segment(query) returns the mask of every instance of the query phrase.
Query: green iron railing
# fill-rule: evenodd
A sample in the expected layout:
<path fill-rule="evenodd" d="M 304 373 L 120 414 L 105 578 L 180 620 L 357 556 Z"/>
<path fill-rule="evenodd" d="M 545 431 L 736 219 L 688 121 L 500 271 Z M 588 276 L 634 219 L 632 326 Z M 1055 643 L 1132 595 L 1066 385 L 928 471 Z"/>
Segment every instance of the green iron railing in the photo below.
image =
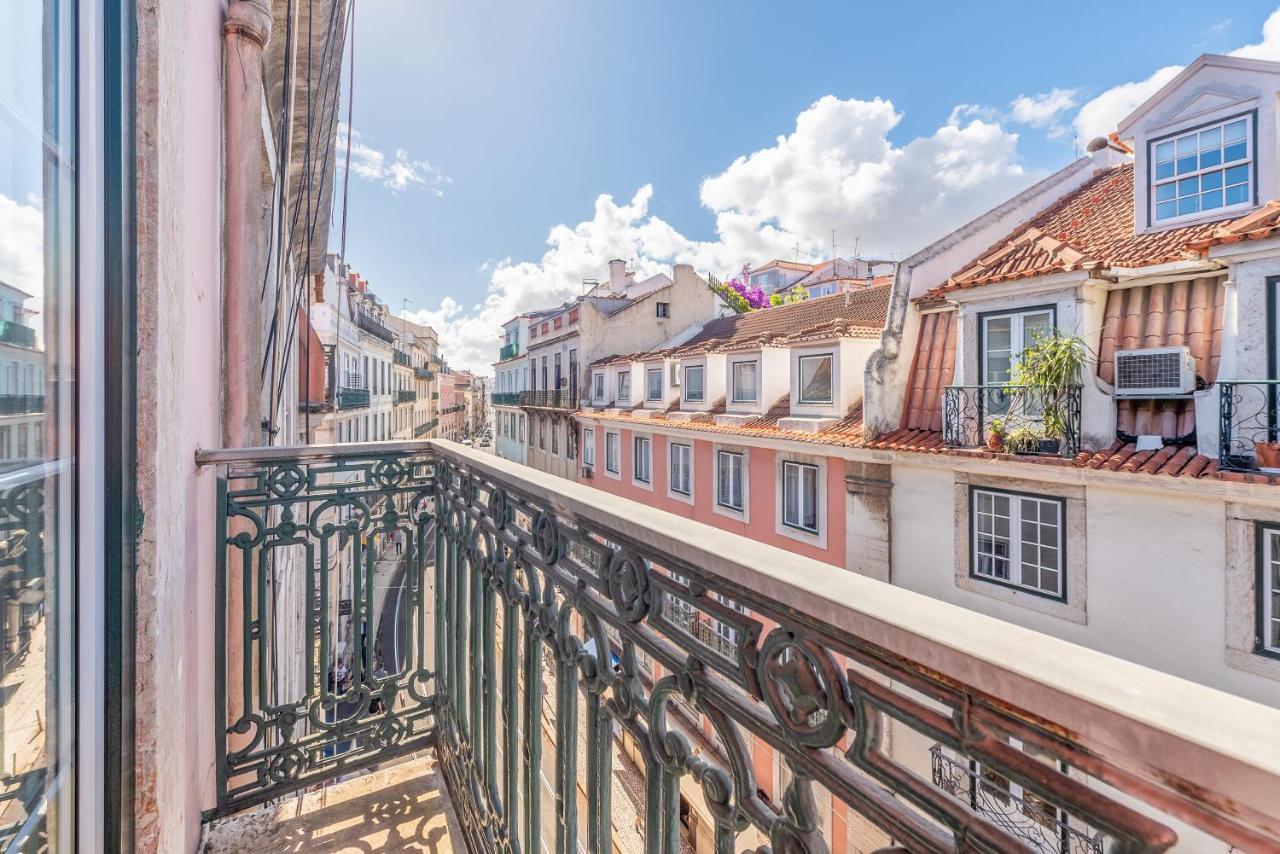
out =
<path fill-rule="evenodd" d="M 495 392 L 492 396 L 492 404 L 500 406 L 516 406 L 520 405 L 521 399 L 521 392 Z"/>
<path fill-rule="evenodd" d="M 33 328 L 17 322 L 5 320 L 0 320 L 0 342 L 33 349 L 36 345 L 36 334 Z"/>
<path fill-rule="evenodd" d="M 417 394 L 416 390 L 408 389 L 399 389 L 396 394 L 396 403 L 399 404 L 413 402 L 417 400 Z"/>
<path fill-rule="evenodd" d="M 339 389 L 337 396 L 337 409 L 342 410 L 364 408 L 370 406 L 370 391 L 366 388 L 344 388 Z"/>
<path fill-rule="evenodd" d="M 1272 798 L 1280 786 L 1280 752 L 1270 745 L 1279 712 L 629 501 L 446 441 L 204 452 L 197 461 L 218 468 L 217 677 L 218 691 L 217 816 L 428 747 L 433 747 L 468 847 L 475 852 L 680 851 L 688 790 L 696 787 L 716 851 L 826 852 L 820 801 L 875 842 L 873 847 L 899 851 L 1027 851 L 1027 834 L 937 783 L 931 770 L 938 754 L 981 768 L 984 779 L 1018 787 L 1018 799 L 1106 850 L 1158 853 L 1178 842 L 1172 816 L 1242 850 L 1269 850 L 1280 836 Z M 781 765 L 775 780 L 755 778 L 763 751 Z M 1223 719 L 1265 734 L 1224 733 Z M 393 588 L 404 593 L 395 610 L 385 598 Z M 404 552 L 386 547 L 394 533 Z"/>
<path fill-rule="evenodd" d="M 429 380 L 433 379 L 434 375 L 431 370 L 430 370 L 424 366 L 422 367 L 418 367 L 414 369 L 414 374 L 417 379 Z"/>
<path fill-rule="evenodd" d="M 500 350 L 499 359 L 501 362 L 515 357 L 519 354 L 519 346 L 518 342 L 513 342 L 504 345 Z"/>
<path fill-rule="evenodd" d="M 399 350 L 393 350 L 393 361 L 397 364 L 407 367 L 412 367 L 412 362 L 410 354 Z"/>

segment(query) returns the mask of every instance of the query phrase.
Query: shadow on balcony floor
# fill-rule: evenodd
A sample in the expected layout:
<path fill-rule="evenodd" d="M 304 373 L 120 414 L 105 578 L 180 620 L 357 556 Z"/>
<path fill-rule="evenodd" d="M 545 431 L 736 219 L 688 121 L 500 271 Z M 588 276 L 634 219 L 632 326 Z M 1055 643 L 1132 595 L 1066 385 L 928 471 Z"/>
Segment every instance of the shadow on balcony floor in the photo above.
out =
<path fill-rule="evenodd" d="M 438 854 L 466 851 L 442 778 L 430 757 L 422 757 L 213 822 L 205 828 L 201 854 L 240 854 L 247 851 L 282 853 L 293 852 L 427 852 Z"/>

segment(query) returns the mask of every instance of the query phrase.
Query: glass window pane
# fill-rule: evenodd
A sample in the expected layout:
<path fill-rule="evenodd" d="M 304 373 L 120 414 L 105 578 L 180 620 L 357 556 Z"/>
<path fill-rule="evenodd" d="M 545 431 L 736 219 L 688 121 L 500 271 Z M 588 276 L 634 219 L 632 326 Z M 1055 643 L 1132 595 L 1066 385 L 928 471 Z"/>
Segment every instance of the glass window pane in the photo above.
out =
<path fill-rule="evenodd" d="M 1172 141 L 1166 141 L 1155 146 L 1154 158 L 1156 162 L 1162 162 L 1171 160 L 1174 155 L 1174 145 Z"/>
<path fill-rule="evenodd" d="M 1222 161 L 1222 154 L 1221 149 L 1216 148 L 1201 153 L 1200 158 L 1200 168 L 1209 168 L 1219 165 Z"/>
<path fill-rule="evenodd" d="M 1178 191 L 1177 189 L 1178 196 L 1183 196 L 1192 195 L 1199 192 L 1199 180 L 1197 176 L 1191 178 L 1179 180 L 1177 183 Z"/>
<path fill-rule="evenodd" d="M 1178 174 L 1184 174 L 1194 172 L 1197 168 L 1198 162 L 1198 158 L 1195 154 L 1183 157 L 1180 157 L 1176 162 L 1176 170 Z"/>
<path fill-rule="evenodd" d="M 1189 154 L 1195 154 L 1198 150 L 1198 143 L 1196 134 L 1182 137 L 1176 140 L 1177 153 L 1179 157 Z"/>
<path fill-rule="evenodd" d="M 1225 192 L 1224 201 L 1226 205 L 1242 204 L 1248 201 L 1248 186 L 1244 184 L 1229 187 Z"/>
<path fill-rule="evenodd" d="M 1201 210 L 1211 210 L 1223 206 L 1223 192 L 1220 190 L 1215 190 L 1201 195 Z"/>
<path fill-rule="evenodd" d="M 1173 182 L 1159 185 L 1156 188 L 1156 197 L 1157 201 L 1167 201 L 1176 198 L 1176 186 Z M 1215 173 L 1218 174 L 1220 180 L 1220 173 Z"/>
<path fill-rule="evenodd" d="M 1228 163 L 1245 159 L 1247 155 L 1247 145 L 1243 142 L 1227 145 L 1223 150 L 1223 161 Z"/>
<path fill-rule="evenodd" d="M 820 356 L 818 357 L 801 357 L 799 361 L 800 385 L 800 402 L 805 403 L 830 403 L 832 399 L 832 356 Z"/>
<path fill-rule="evenodd" d="M 58 405 L 70 395 L 75 371 L 72 342 L 58 333 L 74 324 L 76 107 L 74 18 L 78 4 L 63 0 L 0 3 L 0 220 L 0 366 L 0 408 L 5 430 L 0 442 L 0 578 L 4 579 L 0 616 L 0 851 L 70 850 L 75 846 L 60 834 L 71 831 L 75 636 L 73 540 L 74 516 L 55 513 L 55 508 L 73 506 L 75 459 L 62 440 L 76 426 L 70 411 Z M 86 221 L 101 228 L 100 216 L 85 212 Z"/>
<path fill-rule="evenodd" d="M 1245 140 L 1246 124 L 1246 120 L 1240 119 L 1225 126 L 1224 131 L 1224 139 L 1227 141 Z"/>
<path fill-rule="evenodd" d="M 1178 201 L 1178 215 L 1182 215 L 1194 213 L 1198 211 L 1198 197 L 1192 196 L 1183 198 Z"/>
<path fill-rule="evenodd" d="M 1211 128 L 1200 133 L 1199 143 L 1201 151 L 1219 147 L 1222 140 L 1222 128 Z"/>
<path fill-rule="evenodd" d="M 1155 175 L 1158 180 L 1166 179 L 1172 177 L 1175 172 L 1173 160 L 1156 164 Z"/>
<path fill-rule="evenodd" d="M 1156 210 L 1157 219 L 1165 219 L 1176 216 L 1176 202 L 1171 201 L 1164 203 L 1158 204 Z"/>
<path fill-rule="evenodd" d="M 1236 184 L 1246 183 L 1249 178 L 1249 166 L 1246 164 L 1227 168 L 1225 174 L 1225 182 L 1228 186 Z"/>
<path fill-rule="evenodd" d="M 1222 187 L 1223 183 L 1223 172 L 1219 170 L 1201 175 L 1201 190 L 1207 190 L 1218 189 Z"/>

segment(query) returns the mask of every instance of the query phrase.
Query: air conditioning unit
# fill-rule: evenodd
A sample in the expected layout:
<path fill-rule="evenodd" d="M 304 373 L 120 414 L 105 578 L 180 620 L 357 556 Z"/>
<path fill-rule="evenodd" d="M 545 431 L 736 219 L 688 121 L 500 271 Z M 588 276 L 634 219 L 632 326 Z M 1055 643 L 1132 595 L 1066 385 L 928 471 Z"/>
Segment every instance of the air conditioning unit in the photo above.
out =
<path fill-rule="evenodd" d="M 1121 350 L 1115 353 L 1115 393 L 1117 397 L 1162 397 L 1191 394 L 1196 388 L 1195 362 L 1188 347 L 1163 347 Z"/>
<path fill-rule="evenodd" d="M 593 467 L 584 465 L 582 470 L 583 474 L 583 479 L 592 479 L 593 475 Z"/>
<path fill-rule="evenodd" d="M 680 366 L 678 362 L 670 364 L 669 369 L 669 374 L 670 378 L 669 383 L 670 387 L 675 388 L 680 386 Z"/>

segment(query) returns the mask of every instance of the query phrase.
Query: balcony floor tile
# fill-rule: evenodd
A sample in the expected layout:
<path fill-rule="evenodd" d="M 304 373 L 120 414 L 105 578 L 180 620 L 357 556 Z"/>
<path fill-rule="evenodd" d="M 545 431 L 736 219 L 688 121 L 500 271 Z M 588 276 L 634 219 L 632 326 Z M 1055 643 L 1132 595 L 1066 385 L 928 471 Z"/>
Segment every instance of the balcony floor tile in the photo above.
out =
<path fill-rule="evenodd" d="M 442 778 L 432 757 L 424 756 L 219 820 L 206 825 L 201 854 L 239 854 L 250 851 L 284 854 L 288 852 L 426 852 L 437 854 L 467 851 Z"/>

